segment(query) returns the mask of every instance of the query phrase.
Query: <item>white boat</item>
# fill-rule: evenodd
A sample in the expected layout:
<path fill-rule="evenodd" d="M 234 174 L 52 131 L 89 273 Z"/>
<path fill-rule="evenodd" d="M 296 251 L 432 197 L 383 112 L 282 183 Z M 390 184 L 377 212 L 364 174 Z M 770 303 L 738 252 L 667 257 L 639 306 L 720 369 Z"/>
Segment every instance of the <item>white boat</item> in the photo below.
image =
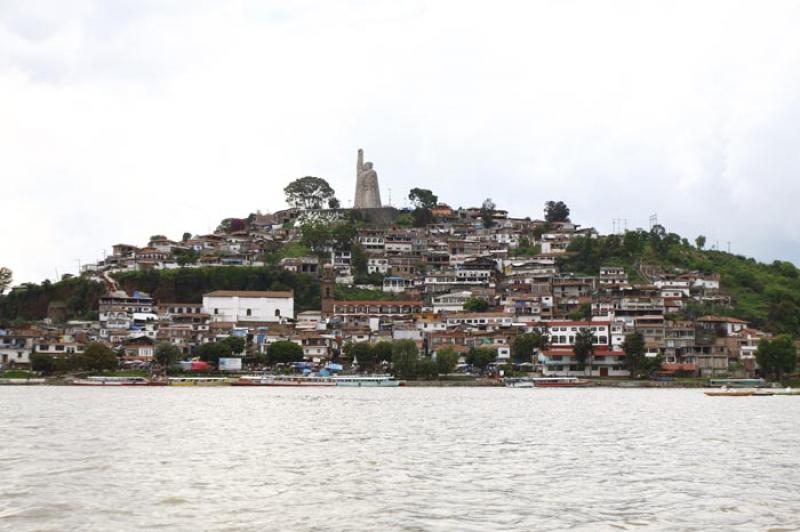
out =
<path fill-rule="evenodd" d="M 72 382 L 73 385 L 84 386 L 146 386 L 150 385 L 150 381 L 143 377 L 119 376 L 88 376 L 90 377 L 74 379 Z"/>
<path fill-rule="evenodd" d="M 231 384 L 226 377 L 169 377 L 168 382 L 169 386 L 182 386 L 186 387 L 191 386 L 223 386 Z"/>
<path fill-rule="evenodd" d="M 397 387 L 401 385 L 402 382 L 390 376 L 338 376 L 332 378 L 336 386 L 345 387 Z"/>
<path fill-rule="evenodd" d="M 505 387 L 514 388 L 535 388 L 534 382 L 527 378 L 505 378 L 503 382 Z"/>
<path fill-rule="evenodd" d="M 325 386 L 337 386 L 331 377 L 292 375 L 245 375 L 240 377 L 237 381 L 230 383 L 234 386 L 265 386 L 288 387 Z"/>

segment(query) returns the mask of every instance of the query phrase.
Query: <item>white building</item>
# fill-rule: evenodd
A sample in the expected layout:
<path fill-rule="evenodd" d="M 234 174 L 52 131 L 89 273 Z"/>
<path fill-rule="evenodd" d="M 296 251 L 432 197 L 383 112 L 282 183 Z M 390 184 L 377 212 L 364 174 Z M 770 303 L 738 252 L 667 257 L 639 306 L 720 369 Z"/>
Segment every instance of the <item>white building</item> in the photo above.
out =
<path fill-rule="evenodd" d="M 235 291 L 219 290 L 203 295 L 203 311 L 211 316 L 212 321 L 241 322 L 280 322 L 286 319 L 294 319 L 294 300 L 292 291 Z"/>

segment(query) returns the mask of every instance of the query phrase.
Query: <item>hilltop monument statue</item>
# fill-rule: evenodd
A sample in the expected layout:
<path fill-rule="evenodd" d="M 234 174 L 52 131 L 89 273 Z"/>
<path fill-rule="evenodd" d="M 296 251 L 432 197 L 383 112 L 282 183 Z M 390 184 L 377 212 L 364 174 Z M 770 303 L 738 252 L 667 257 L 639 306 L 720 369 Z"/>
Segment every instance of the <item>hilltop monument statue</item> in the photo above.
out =
<path fill-rule="evenodd" d="M 356 188 L 355 199 L 353 208 L 360 209 L 378 208 L 382 207 L 380 196 L 377 173 L 373 168 L 373 162 L 363 162 L 363 149 L 359 149 L 357 161 Z"/>

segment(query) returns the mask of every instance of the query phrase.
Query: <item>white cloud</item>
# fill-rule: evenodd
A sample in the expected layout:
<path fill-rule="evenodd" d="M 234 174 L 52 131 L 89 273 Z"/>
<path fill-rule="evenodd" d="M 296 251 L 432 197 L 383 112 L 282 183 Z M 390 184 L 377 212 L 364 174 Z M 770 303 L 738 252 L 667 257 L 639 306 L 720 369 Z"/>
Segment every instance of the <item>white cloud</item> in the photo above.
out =
<path fill-rule="evenodd" d="M 4 193 L 1 262 L 14 269 L 18 281 L 37 280 L 75 269 L 77 260 L 93 260 L 117 241 L 143 243 L 151 233 L 179 234 L 211 230 L 221 218 L 283 207 L 282 187 L 302 174 L 326 177 L 344 200 L 352 197 L 355 149 L 362 146 L 378 170 L 385 199 L 391 186 L 394 203 L 399 204 L 412 186 L 428 186 L 453 205 L 479 204 L 487 195 L 517 215 L 539 215 L 546 199 L 564 199 L 579 222 L 610 230 L 612 218 L 627 217 L 629 227 L 643 226 L 654 211 L 669 229 L 691 238 L 699 234 L 765 260 L 787 258 L 800 261 L 794 202 L 798 196 L 800 92 L 800 4 L 793 2 L 618 2 L 613 5 L 587 1 L 493 2 L 104 2 L 22 2 L 0 5 L 0 160 Z"/>

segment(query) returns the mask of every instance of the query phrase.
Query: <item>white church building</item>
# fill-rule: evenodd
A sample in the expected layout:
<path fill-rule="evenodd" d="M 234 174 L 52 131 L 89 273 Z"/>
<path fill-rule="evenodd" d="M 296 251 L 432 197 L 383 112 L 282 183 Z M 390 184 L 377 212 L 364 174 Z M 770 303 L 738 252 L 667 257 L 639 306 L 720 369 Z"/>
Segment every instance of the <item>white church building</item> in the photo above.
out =
<path fill-rule="evenodd" d="M 294 302 L 293 291 L 239 291 L 217 290 L 203 295 L 203 311 L 209 314 L 212 321 L 237 322 L 279 322 L 289 319 L 294 319 Z"/>

